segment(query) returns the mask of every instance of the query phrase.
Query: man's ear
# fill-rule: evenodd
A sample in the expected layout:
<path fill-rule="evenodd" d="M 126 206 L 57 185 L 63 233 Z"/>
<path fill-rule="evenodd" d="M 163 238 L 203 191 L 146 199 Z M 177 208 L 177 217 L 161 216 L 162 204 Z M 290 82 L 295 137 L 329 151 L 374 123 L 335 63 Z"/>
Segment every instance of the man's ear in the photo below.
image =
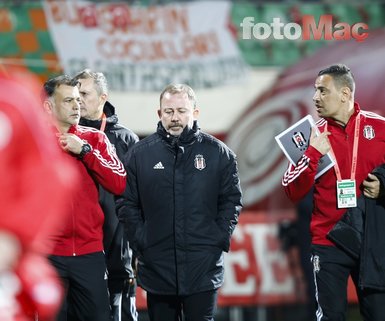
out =
<path fill-rule="evenodd" d="M 341 100 L 344 104 L 347 101 L 349 101 L 351 96 L 351 90 L 347 87 L 343 87 L 341 90 Z"/>
<path fill-rule="evenodd" d="M 52 114 L 52 110 L 53 108 L 52 103 L 48 100 L 44 100 L 43 105 L 44 110 L 49 114 Z"/>
<path fill-rule="evenodd" d="M 161 110 L 160 107 L 157 111 L 158 117 L 161 118 Z"/>
<path fill-rule="evenodd" d="M 194 120 L 197 120 L 200 113 L 200 111 L 198 107 L 197 107 L 193 110 L 193 114 Z"/>
<path fill-rule="evenodd" d="M 103 94 L 100 96 L 100 100 L 101 98 L 103 103 L 102 105 L 104 106 L 104 104 L 107 100 L 108 99 L 108 95 L 107 94 Z"/>

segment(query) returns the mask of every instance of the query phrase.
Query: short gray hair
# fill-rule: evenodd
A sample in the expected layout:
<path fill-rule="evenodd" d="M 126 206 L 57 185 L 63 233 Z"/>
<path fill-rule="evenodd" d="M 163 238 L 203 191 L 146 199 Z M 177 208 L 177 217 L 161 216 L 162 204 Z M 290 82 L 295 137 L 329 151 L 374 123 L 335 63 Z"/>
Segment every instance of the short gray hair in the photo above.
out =
<path fill-rule="evenodd" d="M 77 80 L 82 79 L 93 79 L 94 81 L 95 88 L 97 91 L 99 95 L 106 94 L 108 94 L 108 87 L 107 80 L 105 76 L 102 72 L 95 72 L 90 69 L 84 69 L 76 74 L 73 78 Z"/>
<path fill-rule="evenodd" d="M 160 104 L 165 94 L 168 93 L 172 95 L 182 93 L 186 93 L 189 99 L 193 104 L 194 109 L 195 109 L 197 104 L 196 100 L 196 96 L 195 93 L 191 87 L 185 84 L 170 84 L 165 87 L 160 95 Z"/>

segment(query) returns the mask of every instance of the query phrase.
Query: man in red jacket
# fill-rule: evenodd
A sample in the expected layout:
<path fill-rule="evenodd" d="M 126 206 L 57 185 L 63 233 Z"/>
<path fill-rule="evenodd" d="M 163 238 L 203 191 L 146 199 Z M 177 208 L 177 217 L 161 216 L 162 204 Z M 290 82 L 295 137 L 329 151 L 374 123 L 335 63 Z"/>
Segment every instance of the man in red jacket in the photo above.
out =
<path fill-rule="evenodd" d="M 107 284 L 105 259 L 103 251 L 103 227 L 104 215 L 99 203 L 98 189 L 99 185 L 113 194 L 118 195 L 124 191 L 126 182 L 126 172 L 122 164 L 116 155 L 115 150 L 104 133 L 95 129 L 78 125 L 80 118 L 80 96 L 78 86 L 78 81 L 64 75 L 48 80 L 44 85 L 45 100 L 43 104 L 45 109 L 52 118 L 55 125 L 56 136 L 65 156 L 73 163 L 80 173 L 81 179 L 81 189 L 72 198 L 72 209 L 69 218 L 58 232 L 52 235 L 54 245 L 50 255 L 50 260 L 56 268 L 67 290 L 66 299 L 57 321 L 76 320 L 103 321 L 109 320 L 110 312 Z"/>
<path fill-rule="evenodd" d="M 68 208 L 68 201 L 76 190 L 77 180 L 76 170 L 62 157 L 62 153 L 53 137 L 47 131 L 47 121 L 39 100 L 40 85 L 31 75 L 15 70 L 5 75 L 0 71 L 0 211 L 0 320 L 18 321 L 35 320 L 37 313 L 41 321 L 53 320 L 60 306 L 63 291 L 54 269 L 42 252 L 47 250 L 47 236 L 60 226 L 65 219 Z"/>
<path fill-rule="evenodd" d="M 328 239 L 327 234 L 347 210 L 357 206 L 357 199 L 361 194 L 372 199 L 379 198 L 380 186 L 378 178 L 371 173 L 375 167 L 385 163 L 385 118 L 371 112 L 363 111 L 354 100 L 355 84 L 353 76 L 349 68 L 344 65 L 333 65 L 319 72 L 315 84 L 315 92 L 313 99 L 318 115 L 322 118 L 316 123 L 321 134 L 317 136 L 312 132 L 309 146 L 296 165 L 290 165 L 283 177 L 282 183 L 289 198 L 294 201 L 298 201 L 306 195 L 314 184 L 314 205 L 311 222 L 313 268 L 318 308 L 316 313 L 317 321 L 340 321 L 345 320 L 347 305 L 347 282 L 350 274 L 356 287 L 361 313 L 366 321 L 383 321 L 385 313 L 385 289 L 367 287 L 360 283 L 359 274 L 361 265 L 360 258 L 355 258 L 336 246 Z M 320 158 L 330 151 L 335 161 L 335 165 L 315 181 L 315 176 Z"/>

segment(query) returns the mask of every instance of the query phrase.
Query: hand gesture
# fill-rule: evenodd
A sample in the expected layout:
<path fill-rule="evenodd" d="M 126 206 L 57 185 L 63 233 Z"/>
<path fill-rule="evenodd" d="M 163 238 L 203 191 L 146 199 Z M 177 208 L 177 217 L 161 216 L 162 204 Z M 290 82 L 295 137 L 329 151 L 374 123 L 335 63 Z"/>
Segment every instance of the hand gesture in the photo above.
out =
<path fill-rule="evenodd" d="M 325 155 L 330 149 L 330 143 L 328 139 L 328 135 L 332 134 L 331 133 L 326 131 L 317 136 L 316 135 L 316 129 L 312 126 L 310 140 L 310 145 L 314 147 L 316 149 L 323 155 Z"/>
<path fill-rule="evenodd" d="M 80 154 L 84 141 L 77 136 L 73 134 L 69 133 L 61 133 L 63 134 L 58 134 L 58 139 L 60 147 L 64 150 L 68 152 L 70 152 L 77 155 Z"/>
<path fill-rule="evenodd" d="M 378 178 L 374 175 L 370 173 L 369 173 L 367 178 L 363 181 L 363 193 L 366 197 L 376 199 L 374 198 L 378 198 L 380 191 L 380 182 Z"/>

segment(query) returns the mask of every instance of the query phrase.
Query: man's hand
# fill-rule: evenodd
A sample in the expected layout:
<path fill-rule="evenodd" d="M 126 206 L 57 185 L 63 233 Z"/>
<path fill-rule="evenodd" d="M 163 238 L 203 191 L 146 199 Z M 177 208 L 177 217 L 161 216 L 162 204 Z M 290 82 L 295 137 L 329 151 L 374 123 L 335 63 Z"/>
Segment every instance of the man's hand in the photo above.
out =
<path fill-rule="evenodd" d="M 374 175 L 369 173 L 367 178 L 363 181 L 363 193 L 366 197 L 374 199 L 378 198 L 378 197 L 380 193 L 380 182 L 378 178 Z"/>
<path fill-rule="evenodd" d="M 77 136 L 73 134 L 69 133 L 63 133 L 58 135 L 58 138 L 59 144 L 64 151 L 70 152 L 74 154 L 79 155 L 81 151 L 84 141 Z"/>
<path fill-rule="evenodd" d="M 324 132 L 322 133 L 318 136 L 316 136 L 316 129 L 312 126 L 310 140 L 310 145 L 314 147 L 316 149 L 323 155 L 324 155 L 330 151 L 330 147 L 331 147 L 328 137 L 331 133 L 329 132 Z"/>
<path fill-rule="evenodd" d="M 15 265 L 21 253 L 21 246 L 18 240 L 14 235 L 9 233 L 10 232 L 0 230 L 0 272 L 12 269 Z"/>

